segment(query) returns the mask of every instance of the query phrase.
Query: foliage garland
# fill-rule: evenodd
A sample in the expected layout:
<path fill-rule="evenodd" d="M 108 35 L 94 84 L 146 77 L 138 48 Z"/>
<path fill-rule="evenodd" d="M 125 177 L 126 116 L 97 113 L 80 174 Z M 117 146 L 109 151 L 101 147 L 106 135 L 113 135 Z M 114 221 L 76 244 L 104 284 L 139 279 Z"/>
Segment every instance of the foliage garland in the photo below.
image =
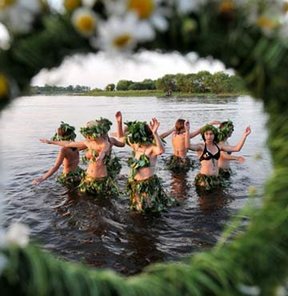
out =
<path fill-rule="evenodd" d="M 151 132 L 151 136 L 147 134 L 147 124 L 144 120 L 144 122 L 138 121 L 132 121 L 128 122 L 125 122 L 125 125 L 127 125 L 127 131 L 126 138 L 128 143 L 135 144 L 133 143 L 145 145 L 146 144 L 152 144 L 154 139 Z"/>
<path fill-rule="evenodd" d="M 24 248 L 9 244 L 1 247 L 0 254 L 5 263 L 0 270 L 0 294 L 43 295 L 147 295 L 174 295 L 275 295 L 287 279 L 288 273 L 288 213 L 287 209 L 288 203 L 288 158 L 287 141 L 288 137 L 287 112 L 288 71 L 287 24 L 282 16 L 287 10 L 287 2 L 274 0 L 240 1 L 227 0 L 197 1 L 166 1 L 174 6 L 168 17 L 169 21 L 166 30 L 154 29 L 154 39 L 143 43 L 144 48 L 151 49 L 177 50 L 183 53 L 193 50 L 203 57 L 212 56 L 235 70 L 244 80 L 252 95 L 263 100 L 265 111 L 269 113 L 268 127 L 269 131 L 269 146 L 273 158 L 274 174 L 266 186 L 264 202 L 259 209 L 248 212 L 250 222 L 245 232 L 240 233 L 230 243 L 226 242 L 224 233 L 218 244 L 210 251 L 197 254 L 184 262 L 153 265 L 137 276 L 125 278 L 110 271 L 90 270 L 86 267 L 58 260 L 36 247 L 30 245 Z M 18 93 L 24 93 L 32 77 L 43 68 L 50 68 L 59 65 L 65 56 L 75 53 L 89 52 L 94 50 L 89 38 L 80 36 L 70 21 L 71 12 L 63 15 L 51 13 L 45 8 L 35 16 L 31 31 L 22 34 L 9 31 L 12 37 L 8 49 L 0 49 L 0 107 L 2 108 Z M 106 20 L 110 18 L 105 8 L 105 1 L 99 0 L 91 9 Z M 140 48 L 138 44 L 122 38 L 117 40 L 118 44 L 128 44 Z M 147 4 L 154 3 L 154 7 L 161 8 L 158 2 L 141 0 Z M 182 8 L 188 5 L 188 9 L 180 9 L 176 3 L 182 3 Z M 236 232 L 234 226 L 225 233 Z M 7 1 L 13 5 L 19 1 Z M 0 21 L 3 21 L 1 7 Z"/>
<path fill-rule="evenodd" d="M 59 134 L 57 131 L 54 135 L 51 140 L 56 141 L 74 141 L 76 137 L 75 130 L 75 128 L 66 123 L 62 121 L 61 122 L 59 129 L 64 132 L 65 136 L 59 135 Z"/>
<path fill-rule="evenodd" d="M 80 128 L 80 132 L 85 138 L 88 137 L 97 138 L 106 135 L 110 129 L 112 122 L 109 120 L 105 118 L 100 118 L 100 120 L 91 121 L 87 123 L 86 127 L 84 127 Z"/>

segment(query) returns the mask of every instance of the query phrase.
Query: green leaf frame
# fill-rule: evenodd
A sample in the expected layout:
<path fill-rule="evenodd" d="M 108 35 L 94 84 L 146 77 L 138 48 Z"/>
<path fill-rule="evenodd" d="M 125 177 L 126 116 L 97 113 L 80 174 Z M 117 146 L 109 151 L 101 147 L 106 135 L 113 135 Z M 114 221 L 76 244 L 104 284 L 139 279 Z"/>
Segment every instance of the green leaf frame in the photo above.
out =
<path fill-rule="evenodd" d="M 190 51 L 195 51 L 202 57 L 212 56 L 235 70 L 244 80 L 252 95 L 263 100 L 265 111 L 269 113 L 268 129 L 269 133 L 268 143 L 273 159 L 274 172 L 272 178 L 267 182 L 261 207 L 249 213 L 250 222 L 246 230 L 229 242 L 221 241 L 209 251 L 195 254 L 184 262 L 151 265 L 140 274 L 132 277 L 124 277 L 112 271 L 92 269 L 82 265 L 61 261 L 37 247 L 30 245 L 24 248 L 9 246 L 0 250 L 0 255 L 4 255 L 8 261 L 6 267 L 0 274 L 0 295 L 174 295 L 256 295 L 276 295 L 277 289 L 286 283 L 288 271 L 288 152 L 288 126 L 287 122 L 288 106 L 288 48 L 286 43 L 274 34 L 267 35 L 258 27 L 246 24 L 247 12 L 236 8 L 225 11 L 219 10 L 218 1 L 211 1 L 196 12 L 181 16 L 175 11 L 169 20 L 169 29 L 163 33 L 158 33 L 154 41 L 143 45 L 145 49 L 161 49 L 167 51 L 178 51 L 184 54 Z M 6 76 L 10 86 L 10 93 L 0 93 L 1 109 L 8 104 L 16 88 L 23 94 L 27 88 L 32 77 L 42 69 L 58 66 L 65 56 L 78 53 L 95 51 L 87 40 L 76 33 L 66 17 L 53 14 L 47 14 L 41 18 L 40 23 L 31 34 L 15 37 L 9 50 L 0 50 L 0 72 Z"/>

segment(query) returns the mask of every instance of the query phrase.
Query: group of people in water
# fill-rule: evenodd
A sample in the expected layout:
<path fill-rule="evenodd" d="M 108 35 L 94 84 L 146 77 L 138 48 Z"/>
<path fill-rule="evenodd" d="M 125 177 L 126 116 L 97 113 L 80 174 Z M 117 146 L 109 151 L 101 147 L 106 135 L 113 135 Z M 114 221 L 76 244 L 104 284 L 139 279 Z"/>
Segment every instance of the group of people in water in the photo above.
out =
<path fill-rule="evenodd" d="M 189 150 L 196 151 L 200 164 L 200 170 L 195 179 L 195 186 L 210 190 L 223 184 L 222 180 L 230 175 L 229 161 L 233 160 L 242 163 L 245 157 L 231 155 L 231 153 L 240 151 L 251 131 L 250 127 L 246 128 L 238 144 L 234 146 L 228 144 L 227 139 L 232 135 L 234 128 L 232 121 L 219 122 L 213 121 L 194 131 L 190 132 L 190 122 L 182 119 L 176 121 L 175 127 L 162 134 L 158 135 L 159 121 L 153 117 L 149 124 L 142 121 L 132 121 L 124 123 L 127 127 L 123 128 L 122 114 L 118 111 L 115 116 L 117 128 L 116 136 L 112 137 L 108 135 L 112 123 L 109 119 L 102 118 L 88 122 L 85 127 L 80 128 L 80 133 L 85 137 L 83 141 L 75 142 L 75 128 L 66 123 L 62 122 L 56 133 L 52 139 L 39 139 L 44 143 L 61 146 L 55 164 L 43 175 L 33 180 L 33 184 L 37 185 L 51 176 L 63 165 L 63 173 L 58 177 L 58 181 L 69 188 L 77 189 L 81 192 L 89 193 L 101 198 L 119 194 L 116 178 L 122 168 L 118 157 L 112 155 L 112 146 L 121 147 L 128 145 L 132 150 L 132 156 L 127 160 L 131 169 L 127 184 L 127 189 L 130 199 L 130 208 L 139 212 L 159 212 L 173 204 L 173 198 L 168 196 L 163 189 L 161 182 L 155 173 L 157 157 L 165 152 L 164 139 L 172 134 L 173 154 L 167 162 L 168 168 L 175 172 L 186 172 L 194 165 L 188 155 Z M 79 167 L 80 159 L 79 151 L 84 151 L 87 164 L 86 171 Z M 202 143 L 190 143 L 190 140 L 201 133 L 203 139 Z"/>

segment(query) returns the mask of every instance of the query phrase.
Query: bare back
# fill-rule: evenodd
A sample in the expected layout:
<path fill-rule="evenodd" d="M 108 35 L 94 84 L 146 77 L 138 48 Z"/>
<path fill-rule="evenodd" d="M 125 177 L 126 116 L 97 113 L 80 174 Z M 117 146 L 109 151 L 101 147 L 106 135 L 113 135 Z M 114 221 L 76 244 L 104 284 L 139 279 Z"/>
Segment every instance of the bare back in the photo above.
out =
<path fill-rule="evenodd" d="M 185 158 L 187 154 L 187 150 L 185 147 L 185 133 L 179 134 L 173 133 L 172 138 L 173 154 L 176 156 L 181 158 Z"/>
<path fill-rule="evenodd" d="M 67 174 L 76 170 L 79 164 L 79 152 L 77 148 L 71 148 L 63 147 L 61 149 L 64 156 L 63 165 L 63 173 L 66 174 Z"/>

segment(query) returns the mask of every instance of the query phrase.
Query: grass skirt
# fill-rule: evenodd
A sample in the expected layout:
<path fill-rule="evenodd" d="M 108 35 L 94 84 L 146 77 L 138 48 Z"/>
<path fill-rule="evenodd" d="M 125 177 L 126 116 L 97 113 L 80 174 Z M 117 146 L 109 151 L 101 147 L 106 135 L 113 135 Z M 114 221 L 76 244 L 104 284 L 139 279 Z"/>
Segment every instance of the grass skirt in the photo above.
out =
<path fill-rule="evenodd" d="M 229 179 L 231 177 L 232 173 L 232 172 L 231 168 L 225 169 L 221 169 L 220 167 L 219 172 L 219 177 L 225 179 Z"/>
<path fill-rule="evenodd" d="M 114 179 L 118 176 L 121 170 L 122 166 L 120 162 L 120 158 L 116 156 L 109 156 L 107 157 L 106 158 L 106 162 L 108 176 L 109 176 Z"/>
<path fill-rule="evenodd" d="M 98 196 L 104 199 L 110 197 L 118 196 L 119 194 L 119 190 L 117 185 L 115 181 L 109 176 L 98 179 L 94 179 L 86 176 L 82 180 L 78 187 L 79 191 L 84 193 L 88 193 L 93 195 Z"/>
<path fill-rule="evenodd" d="M 82 178 L 85 173 L 85 172 L 82 168 L 78 167 L 76 167 L 78 168 L 74 171 L 67 174 L 62 173 L 61 175 L 57 177 L 57 182 L 69 188 L 73 188 L 77 187 L 80 183 Z"/>
<path fill-rule="evenodd" d="M 166 160 L 165 162 L 168 169 L 175 173 L 187 172 L 192 168 L 194 167 L 194 161 L 189 158 L 190 157 L 181 158 L 174 155 L 173 155 L 167 159 Z"/>
<path fill-rule="evenodd" d="M 164 191 L 159 178 L 155 175 L 148 179 L 141 181 L 132 180 L 128 180 L 127 189 L 130 196 L 130 208 L 139 212 L 160 212 L 164 210 L 169 206 L 170 206 L 174 203 L 174 199 L 168 196 Z"/>
<path fill-rule="evenodd" d="M 195 186 L 198 186 L 206 190 L 210 190 L 221 187 L 224 184 L 219 176 L 209 176 L 204 174 L 198 173 L 195 178 Z"/>

